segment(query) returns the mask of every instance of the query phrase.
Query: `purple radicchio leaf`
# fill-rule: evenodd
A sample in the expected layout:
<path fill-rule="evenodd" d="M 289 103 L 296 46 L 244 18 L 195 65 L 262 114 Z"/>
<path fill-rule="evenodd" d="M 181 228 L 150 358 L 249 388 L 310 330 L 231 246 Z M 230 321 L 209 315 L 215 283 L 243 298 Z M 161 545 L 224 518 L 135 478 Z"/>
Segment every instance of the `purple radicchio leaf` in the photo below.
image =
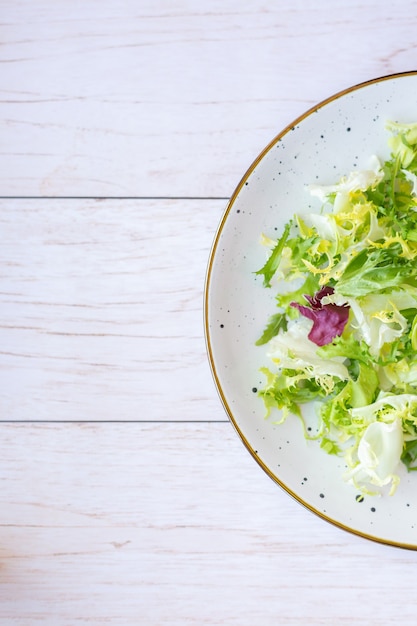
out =
<path fill-rule="evenodd" d="M 342 305 L 330 304 L 322 304 L 322 298 L 335 292 L 332 287 L 323 287 L 313 296 L 305 295 L 304 297 L 310 306 L 301 305 L 295 302 L 291 302 L 291 306 L 297 308 L 302 315 L 312 320 L 313 325 L 308 336 L 309 339 L 319 346 L 323 346 L 332 342 L 334 338 L 342 334 L 348 319 L 350 307 L 346 304 Z"/>

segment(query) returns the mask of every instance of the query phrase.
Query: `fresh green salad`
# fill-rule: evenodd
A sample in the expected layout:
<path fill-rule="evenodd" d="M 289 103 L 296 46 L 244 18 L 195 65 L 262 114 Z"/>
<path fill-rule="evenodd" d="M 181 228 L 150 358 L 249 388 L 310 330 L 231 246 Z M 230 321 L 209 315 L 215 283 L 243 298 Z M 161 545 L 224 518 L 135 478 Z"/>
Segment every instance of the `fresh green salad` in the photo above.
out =
<path fill-rule="evenodd" d="M 269 248 L 266 264 L 255 273 L 262 276 L 264 286 L 275 290 L 277 307 L 256 345 L 267 347 L 268 366 L 261 369 L 267 381 L 259 392 L 265 404 L 268 417 L 276 409 L 280 411 L 278 423 L 293 415 L 301 417 L 306 438 L 318 440 L 324 452 L 342 456 L 348 466 L 344 478 L 365 494 L 394 493 L 399 482 L 398 469 L 402 462 L 409 471 L 417 469 L 417 124 L 401 124 L 390 122 L 386 125 L 391 158 L 383 163 L 373 156 L 369 170 L 353 172 L 333 186 L 311 185 L 309 191 L 321 201 L 321 212 L 295 215 L 286 225 L 278 241 L 263 235 L 263 243 Z M 316 406 L 317 428 L 306 427 L 302 405 L 313 402 Z"/>

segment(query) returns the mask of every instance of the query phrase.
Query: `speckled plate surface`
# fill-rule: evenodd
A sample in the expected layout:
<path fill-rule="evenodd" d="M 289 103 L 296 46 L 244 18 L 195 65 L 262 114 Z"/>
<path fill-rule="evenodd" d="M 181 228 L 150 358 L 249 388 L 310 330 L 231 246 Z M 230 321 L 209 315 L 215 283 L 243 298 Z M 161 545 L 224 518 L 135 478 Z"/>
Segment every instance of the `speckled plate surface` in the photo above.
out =
<path fill-rule="evenodd" d="M 357 491 L 341 479 L 345 468 L 343 460 L 325 454 L 316 442 L 306 442 L 298 418 L 289 419 L 282 425 L 273 425 L 270 420 L 265 420 L 263 403 L 254 391 L 265 382 L 258 371 L 267 361 L 265 347 L 254 346 L 270 314 L 274 313 L 274 293 L 262 287 L 261 279 L 253 275 L 265 262 L 265 251 L 259 243 L 261 231 L 276 237 L 294 212 L 311 211 L 311 199 L 304 186 L 312 183 L 331 184 L 356 169 L 367 169 L 372 153 L 386 159 L 389 155 L 385 125 L 388 119 L 407 123 L 417 121 L 417 72 L 383 77 L 355 86 L 333 96 L 307 112 L 279 134 L 256 159 L 242 179 L 228 205 L 215 238 L 208 266 L 205 293 L 205 325 L 208 356 L 217 388 L 227 413 L 246 447 L 269 476 L 301 503 L 327 521 L 361 536 L 395 546 L 417 549 L 417 472 L 409 474 L 401 468 L 401 482 L 394 496 L 357 498 Z"/>

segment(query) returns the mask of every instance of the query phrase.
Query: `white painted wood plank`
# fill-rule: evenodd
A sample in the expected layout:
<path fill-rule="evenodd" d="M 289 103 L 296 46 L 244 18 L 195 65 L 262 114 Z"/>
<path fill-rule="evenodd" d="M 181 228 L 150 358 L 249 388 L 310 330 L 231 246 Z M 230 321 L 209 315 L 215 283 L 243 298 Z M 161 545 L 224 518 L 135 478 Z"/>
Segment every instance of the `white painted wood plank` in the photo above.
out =
<path fill-rule="evenodd" d="M 220 0 L 145 0 L 116 3 L 111 0 L 61 1 L 4 0 L 1 5 L 0 91 L 0 195 L 203 196 L 230 196 L 242 174 L 265 145 L 294 118 L 321 100 L 346 87 L 384 74 L 415 69 L 415 0 L 393 4 L 374 0 L 361 3 L 327 0 L 281 0 L 277 2 Z"/>
<path fill-rule="evenodd" d="M 209 251 L 225 201 L 111 200 L 17 200 L 0 200 L 1 239 L 0 252 L 0 420 L 194 420 L 227 419 L 216 394 L 207 362 L 203 325 L 203 290 Z"/>
<path fill-rule="evenodd" d="M 255 464 L 237 438 L 230 424 L 180 424 L 0 425 L 1 509 L 0 576 L 0 622 L 12 626 L 87 624 L 137 625 L 150 624 L 177 626 L 206 624 L 286 626 L 309 624 L 316 626 L 390 624 L 400 616 L 405 621 L 413 624 L 415 553 L 370 542 L 337 529 L 313 515 L 280 490 Z"/>

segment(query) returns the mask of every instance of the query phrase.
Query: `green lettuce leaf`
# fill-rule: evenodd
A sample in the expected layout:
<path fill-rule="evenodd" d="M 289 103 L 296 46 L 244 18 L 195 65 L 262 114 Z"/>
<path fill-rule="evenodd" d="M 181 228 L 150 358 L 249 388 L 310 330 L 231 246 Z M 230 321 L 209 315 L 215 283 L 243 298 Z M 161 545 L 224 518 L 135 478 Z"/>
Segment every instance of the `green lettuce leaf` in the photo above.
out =
<path fill-rule="evenodd" d="M 261 336 L 256 342 L 257 346 L 263 345 L 267 343 L 282 330 L 286 332 L 287 326 L 287 320 L 285 314 L 281 313 L 278 313 L 271 316 L 266 327 Z"/>
<path fill-rule="evenodd" d="M 272 251 L 267 261 L 263 267 L 259 270 L 254 273 L 257 275 L 263 275 L 263 282 L 264 287 L 271 288 L 271 281 L 279 266 L 281 261 L 282 253 L 289 235 L 291 227 L 292 222 L 290 221 L 285 227 L 284 231 L 281 237 Z"/>

